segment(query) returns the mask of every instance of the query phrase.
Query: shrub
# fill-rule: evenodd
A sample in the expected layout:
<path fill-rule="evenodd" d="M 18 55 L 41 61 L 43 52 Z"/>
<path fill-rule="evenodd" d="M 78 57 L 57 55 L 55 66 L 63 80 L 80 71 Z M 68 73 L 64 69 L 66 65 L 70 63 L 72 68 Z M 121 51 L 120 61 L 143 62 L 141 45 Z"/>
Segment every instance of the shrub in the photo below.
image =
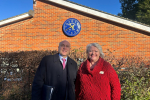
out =
<path fill-rule="evenodd" d="M 115 69 L 118 74 L 120 80 L 122 92 L 121 90 L 121 100 L 150 100 L 150 66 L 148 61 L 146 64 L 142 58 L 136 57 L 124 57 L 120 59 L 113 59 L 113 62 L 115 62 L 115 64 L 113 64 L 114 69 Z M 107 60 L 110 61 L 112 62 L 112 60 Z"/>

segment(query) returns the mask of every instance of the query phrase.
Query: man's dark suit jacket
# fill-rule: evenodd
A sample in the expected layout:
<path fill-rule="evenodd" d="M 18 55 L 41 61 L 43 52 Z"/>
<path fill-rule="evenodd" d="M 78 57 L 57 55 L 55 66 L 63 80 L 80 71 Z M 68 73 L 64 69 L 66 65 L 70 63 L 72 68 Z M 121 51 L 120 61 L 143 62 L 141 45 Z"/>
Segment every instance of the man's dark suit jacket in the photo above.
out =
<path fill-rule="evenodd" d="M 45 56 L 42 60 L 39 66 L 35 75 L 32 87 L 32 100 L 41 100 L 41 94 L 42 94 L 41 92 L 43 84 L 51 86 L 53 86 L 55 87 L 54 91 L 52 95 L 52 100 L 62 100 L 62 99 L 59 92 L 61 91 L 60 88 L 60 80 L 62 80 L 61 73 L 63 69 L 62 64 L 59 58 L 59 54 L 57 54 L 53 55 Z M 68 100 L 75 100 L 75 82 L 77 71 L 77 63 L 75 61 L 68 57 L 66 66 L 67 72 L 67 87 L 66 91 Z"/>

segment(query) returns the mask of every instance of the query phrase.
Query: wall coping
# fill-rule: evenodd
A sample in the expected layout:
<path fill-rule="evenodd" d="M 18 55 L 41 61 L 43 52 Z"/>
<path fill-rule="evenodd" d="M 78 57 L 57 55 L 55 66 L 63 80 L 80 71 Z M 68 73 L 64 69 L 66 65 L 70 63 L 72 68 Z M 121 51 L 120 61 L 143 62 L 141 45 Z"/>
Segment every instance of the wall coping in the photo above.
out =
<path fill-rule="evenodd" d="M 21 15 L 16 16 L 6 19 L 0 21 L 0 26 L 1 26 L 12 23 L 16 21 L 19 21 L 24 19 L 29 18 L 34 16 L 34 11 L 33 10 L 29 10 L 29 12 L 21 14 Z"/>
<path fill-rule="evenodd" d="M 45 0 L 48 1 L 64 6 L 75 10 L 89 14 L 97 17 L 105 19 L 111 21 L 121 24 L 134 28 L 147 32 L 150 32 L 150 26 L 136 21 L 130 20 L 126 18 L 121 17 L 114 15 L 104 12 L 103 12 L 99 10 L 84 6 L 70 1 L 62 0 Z"/>

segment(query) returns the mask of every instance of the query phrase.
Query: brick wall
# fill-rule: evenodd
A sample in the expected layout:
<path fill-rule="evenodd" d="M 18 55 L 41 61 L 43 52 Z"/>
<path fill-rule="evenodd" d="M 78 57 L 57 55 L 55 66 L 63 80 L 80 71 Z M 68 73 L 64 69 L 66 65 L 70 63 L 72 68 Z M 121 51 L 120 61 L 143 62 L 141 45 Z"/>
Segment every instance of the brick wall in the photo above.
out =
<path fill-rule="evenodd" d="M 105 53 L 108 49 L 113 52 L 113 54 L 117 56 L 132 55 L 140 56 L 150 58 L 150 33 L 146 33 L 141 31 L 137 29 L 133 29 L 129 27 L 117 24 L 117 23 L 109 21 L 99 18 L 77 11 L 54 4 L 48 1 L 37 1 L 35 6 L 34 4 L 34 11 L 35 13 L 33 18 L 28 19 L 5 26 L 1 27 L 0 30 L 0 51 L 4 52 L 5 51 L 9 51 L 9 52 L 13 51 L 38 50 L 56 50 L 58 47 L 59 42 L 63 40 L 68 40 L 71 44 L 72 49 L 81 47 L 85 49 L 87 44 L 95 42 L 99 43 L 102 47 L 104 52 Z M 64 34 L 62 30 L 62 26 L 65 20 L 69 19 L 67 18 L 75 18 L 79 20 L 81 24 L 81 30 L 79 34 L 77 36 L 73 37 L 68 37 Z"/>

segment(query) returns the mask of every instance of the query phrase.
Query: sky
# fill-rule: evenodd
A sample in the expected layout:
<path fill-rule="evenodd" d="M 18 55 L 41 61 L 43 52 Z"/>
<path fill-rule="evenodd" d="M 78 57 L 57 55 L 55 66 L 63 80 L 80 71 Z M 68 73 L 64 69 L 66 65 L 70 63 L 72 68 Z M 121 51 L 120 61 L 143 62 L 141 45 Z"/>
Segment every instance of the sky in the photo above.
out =
<path fill-rule="evenodd" d="M 0 0 L 0 20 L 2 20 L 15 16 L 28 12 L 29 10 L 33 10 L 33 0 Z M 119 0 L 70 0 L 70 1 L 86 6 L 96 9 L 106 12 L 111 14 L 116 15 L 119 13 L 121 13 L 121 2 L 120 4 Z"/>

